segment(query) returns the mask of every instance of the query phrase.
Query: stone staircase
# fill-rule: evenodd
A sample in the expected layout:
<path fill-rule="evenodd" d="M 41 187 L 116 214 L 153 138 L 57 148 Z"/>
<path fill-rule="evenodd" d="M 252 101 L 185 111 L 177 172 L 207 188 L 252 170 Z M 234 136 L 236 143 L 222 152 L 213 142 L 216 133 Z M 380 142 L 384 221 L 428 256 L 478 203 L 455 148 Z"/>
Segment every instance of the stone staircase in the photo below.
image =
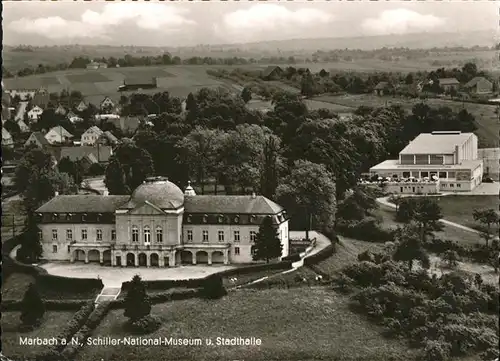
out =
<path fill-rule="evenodd" d="M 101 291 L 101 292 L 96 298 L 95 303 L 98 304 L 103 302 L 116 300 L 121 292 L 121 288 L 119 287 L 104 287 Z"/>

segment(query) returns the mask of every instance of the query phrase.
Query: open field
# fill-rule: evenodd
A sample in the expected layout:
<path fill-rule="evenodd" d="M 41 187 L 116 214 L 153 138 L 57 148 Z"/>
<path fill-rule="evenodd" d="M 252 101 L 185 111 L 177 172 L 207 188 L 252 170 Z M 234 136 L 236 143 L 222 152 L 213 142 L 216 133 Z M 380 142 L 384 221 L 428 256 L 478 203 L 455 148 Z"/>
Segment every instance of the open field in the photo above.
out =
<path fill-rule="evenodd" d="M 196 360 L 202 355 L 204 360 L 332 360 L 390 360 L 412 360 L 412 353 L 402 344 L 396 341 L 383 339 L 378 329 L 348 309 L 348 298 L 325 288 L 311 288 L 307 287 L 289 290 L 277 289 L 256 291 L 250 290 L 243 290 L 232 292 L 221 300 L 211 301 L 196 299 L 171 302 L 154 306 L 151 313 L 163 318 L 162 327 L 147 338 L 163 337 L 184 338 L 192 339 L 199 338 L 204 342 L 202 346 L 177 346 L 161 347 L 129 346 L 96 346 L 83 348 L 74 361 L 115 360 L 123 359 L 138 361 L 145 360 Z M 121 338 L 129 335 L 123 331 L 122 325 L 125 321 L 122 309 L 110 312 L 93 333 L 93 337 L 102 337 Z M 215 342 L 217 337 L 255 337 L 262 340 L 262 346 L 204 346 L 207 336 Z"/>
<path fill-rule="evenodd" d="M 2 202 L 2 214 L 1 237 L 3 242 L 13 237 L 14 235 L 19 234 L 24 227 L 25 219 L 25 214 L 21 199 L 17 195 Z"/>
<path fill-rule="evenodd" d="M 82 92 L 88 102 L 98 104 L 106 95 L 117 101 L 122 93 L 117 91 L 118 86 L 122 85 L 125 78 L 132 78 L 149 79 L 153 77 L 157 78 L 158 88 L 142 90 L 143 92 L 152 93 L 168 91 L 174 96 L 185 97 L 190 93 L 204 87 L 224 87 L 231 91 L 236 90 L 225 83 L 211 77 L 205 72 L 209 66 L 153 66 L 149 67 L 114 68 L 90 70 L 84 69 L 71 69 L 52 73 L 15 78 L 5 79 L 4 82 L 7 89 L 37 89 L 43 86 L 47 88 L 49 92 L 59 92 L 65 89 L 70 91 L 74 90 Z M 122 92 L 127 95 L 133 92 Z"/>
<path fill-rule="evenodd" d="M 35 283 L 36 281 L 34 277 L 30 275 L 21 273 L 14 273 L 7 278 L 8 279 L 3 279 L 1 290 L 2 292 L 2 298 L 5 300 L 22 300 L 24 294 L 31 283 Z"/>
<path fill-rule="evenodd" d="M 430 98 L 425 100 L 425 103 L 432 107 L 449 107 L 457 112 L 464 108 L 468 110 L 475 118 L 478 129 L 475 132 L 479 139 L 479 147 L 494 147 L 498 146 L 498 132 L 500 128 L 498 121 L 499 117 L 495 112 L 497 107 L 493 105 L 471 103 L 456 101 L 445 99 Z M 361 95 L 321 96 L 313 98 L 317 101 L 327 102 L 353 109 L 354 110 L 361 105 L 373 107 L 379 107 L 395 105 L 400 105 L 409 112 L 415 104 L 422 102 L 420 99 L 415 99 L 399 98 L 387 96 L 376 96 L 372 94 L 363 94 Z"/>
<path fill-rule="evenodd" d="M 322 101 L 318 100 L 304 99 L 304 102 L 309 110 L 328 109 L 334 112 L 341 113 L 350 113 L 355 109 L 338 104 Z M 247 104 L 247 108 L 254 110 L 272 110 L 273 108 L 271 101 L 259 100 L 252 100 Z"/>
<path fill-rule="evenodd" d="M 41 326 L 33 331 L 20 333 L 18 330 L 20 323 L 19 319 L 21 312 L 2 312 L 1 324 L 2 328 L 2 333 L 1 337 L 2 345 L 2 353 L 9 358 L 18 359 L 32 359 L 33 356 L 41 352 L 48 350 L 51 346 L 34 345 L 26 346 L 20 344 L 19 337 L 25 337 L 33 339 L 37 337 L 47 340 L 58 335 L 62 328 L 66 326 L 73 316 L 74 312 L 60 311 L 55 312 L 47 311 L 44 316 L 44 320 Z"/>

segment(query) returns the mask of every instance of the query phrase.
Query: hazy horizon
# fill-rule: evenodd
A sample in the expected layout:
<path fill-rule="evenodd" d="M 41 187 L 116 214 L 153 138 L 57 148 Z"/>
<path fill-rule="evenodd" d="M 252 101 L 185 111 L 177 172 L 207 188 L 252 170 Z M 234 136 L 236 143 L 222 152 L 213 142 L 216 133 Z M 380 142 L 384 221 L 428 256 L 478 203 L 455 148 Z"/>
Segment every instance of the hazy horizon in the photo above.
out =
<path fill-rule="evenodd" d="M 462 34 L 480 31 L 491 31 L 492 35 L 498 34 L 498 5 L 494 2 L 373 2 L 361 1 L 355 2 L 287 3 L 220 2 L 216 3 L 200 2 L 181 3 L 137 2 L 104 3 L 100 2 L 27 2 L 3 2 L 3 45 L 13 46 L 20 45 L 47 46 L 60 45 L 78 45 L 166 47 L 191 47 L 201 45 L 224 46 L 281 41 L 317 39 L 351 38 L 381 35 L 434 34 L 452 33 Z"/>

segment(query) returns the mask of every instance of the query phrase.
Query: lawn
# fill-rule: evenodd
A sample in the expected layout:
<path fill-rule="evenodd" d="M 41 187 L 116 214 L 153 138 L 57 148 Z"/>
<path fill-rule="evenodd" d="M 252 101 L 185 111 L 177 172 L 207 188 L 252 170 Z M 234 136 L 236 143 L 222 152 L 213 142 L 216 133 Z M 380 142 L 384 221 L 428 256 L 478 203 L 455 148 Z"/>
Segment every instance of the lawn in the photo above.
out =
<path fill-rule="evenodd" d="M 473 211 L 476 209 L 498 209 L 498 196 L 488 195 L 472 195 L 468 196 L 454 195 L 440 197 L 437 199 L 442 210 L 443 216 L 446 220 L 452 221 L 471 228 L 478 228 L 479 223 L 473 219 Z"/>
<path fill-rule="evenodd" d="M 443 225 L 443 230 L 438 232 L 434 232 L 436 238 L 454 241 L 460 244 L 469 245 L 473 245 L 483 242 L 479 235 L 468 231 L 451 226 L 447 225 Z M 404 224 L 399 223 L 394 220 L 395 214 L 395 210 L 382 205 L 375 211 L 374 210 L 374 215 L 382 220 L 382 227 L 388 229 L 397 227 L 398 225 L 402 226 Z M 445 219 L 448 219 L 444 211 Z M 446 198 L 445 196 L 440 198 Z"/>
<path fill-rule="evenodd" d="M 18 359 L 27 359 L 34 356 L 39 353 L 48 350 L 51 346 L 35 345 L 28 346 L 20 344 L 20 337 L 34 338 L 38 337 L 45 340 L 57 336 L 60 332 L 62 328 L 66 326 L 73 316 L 74 312 L 60 311 L 55 312 L 47 311 L 44 316 L 44 320 L 41 326 L 33 331 L 20 333 L 18 330 L 20 323 L 19 319 L 21 312 L 2 312 L 1 324 L 2 328 L 2 333 L 1 337 L 2 345 L 2 353 L 9 358 Z"/>
<path fill-rule="evenodd" d="M 109 82 L 110 80 L 109 78 L 102 74 L 97 72 L 95 73 L 89 71 L 88 73 L 82 74 L 69 74 L 65 75 L 65 77 L 69 82 L 73 84 L 78 83 L 84 83 L 105 82 Z"/>
<path fill-rule="evenodd" d="M 241 290 L 230 294 L 219 301 L 208 301 L 197 299 L 171 302 L 154 306 L 151 313 L 163 318 L 162 328 L 147 337 L 200 338 L 205 344 L 205 339 L 209 338 L 215 341 L 217 337 L 254 337 L 262 340 L 261 346 L 163 346 L 159 347 L 115 346 L 96 346 L 83 348 L 74 361 L 115 360 L 197 360 L 201 357 L 205 360 L 326 360 L 369 360 L 412 360 L 412 354 L 404 345 L 396 341 L 383 339 L 378 329 L 348 309 L 348 299 L 327 288 L 308 288 L 278 289 L 256 291 L 252 290 Z M 129 335 L 123 331 L 124 318 L 122 309 L 110 312 L 93 333 L 93 337 L 122 338 Z"/>
<path fill-rule="evenodd" d="M 1 219 L 2 223 L 1 228 L 1 232 L 2 242 L 4 242 L 20 232 L 24 228 L 25 216 L 22 200 L 20 200 L 18 196 L 10 198 L 8 201 L 2 201 L 2 215 Z"/>

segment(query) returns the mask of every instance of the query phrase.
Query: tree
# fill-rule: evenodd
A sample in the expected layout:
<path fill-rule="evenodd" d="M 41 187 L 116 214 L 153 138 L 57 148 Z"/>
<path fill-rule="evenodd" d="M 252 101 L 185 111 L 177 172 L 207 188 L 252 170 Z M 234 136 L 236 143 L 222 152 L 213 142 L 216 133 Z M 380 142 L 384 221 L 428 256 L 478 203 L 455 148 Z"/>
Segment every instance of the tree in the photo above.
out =
<path fill-rule="evenodd" d="M 150 154 L 144 149 L 140 148 L 132 141 L 125 141 L 117 147 L 109 162 L 106 172 L 104 181 L 111 195 L 112 194 L 128 194 L 123 192 L 131 191 L 136 188 L 148 177 L 154 175 L 154 164 Z"/>
<path fill-rule="evenodd" d="M 59 172 L 64 173 L 66 173 L 72 177 L 74 182 L 78 185 L 82 182 L 83 178 L 84 169 L 79 161 L 75 162 L 71 161 L 69 157 L 65 157 L 60 160 L 58 164 L 58 168 Z"/>
<path fill-rule="evenodd" d="M 277 198 L 280 202 L 287 210 L 294 220 L 296 225 L 303 227 L 302 229 L 306 229 L 306 238 L 309 238 L 309 232 L 312 221 L 317 226 L 319 230 L 328 232 L 332 230 L 334 226 L 336 207 L 336 202 L 335 193 L 336 187 L 333 174 L 328 171 L 324 165 L 318 164 L 302 160 L 295 162 L 289 175 L 283 177 L 283 181 L 278 187 L 276 192 Z"/>
<path fill-rule="evenodd" d="M 405 84 L 408 85 L 412 85 L 414 82 L 414 78 L 412 73 L 410 73 L 406 76 L 405 80 Z"/>
<path fill-rule="evenodd" d="M 419 229 L 414 225 L 407 225 L 402 228 L 399 226 L 395 233 L 395 240 L 398 242 L 393 256 L 394 261 L 407 262 L 410 272 L 413 268 L 413 264 L 415 260 L 421 261 L 422 267 L 428 269 L 430 266 L 429 258 L 423 247 L 419 234 Z"/>
<path fill-rule="evenodd" d="M 446 262 L 447 267 L 451 269 L 452 268 L 456 268 L 458 264 L 459 257 L 457 252 L 453 250 L 449 250 L 445 252 L 443 256 L 443 261 Z"/>
<path fill-rule="evenodd" d="M 35 284 L 31 283 L 25 293 L 23 299 L 21 303 L 21 314 L 20 319 L 23 325 L 33 327 L 39 325 L 44 315 L 45 311 L 45 306 L 42 299 L 40 294 Z"/>
<path fill-rule="evenodd" d="M 223 284 L 221 276 L 214 274 L 205 279 L 202 289 L 200 291 L 201 296 L 206 299 L 219 299 L 228 294 Z"/>
<path fill-rule="evenodd" d="M 426 236 L 443 228 L 439 221 L 442 217 L 441 209 L 436 200 L 429 197 L 409 197 L 401 200 L 396 213 L 396 220 L 399 222 L 409 223 L 414 222 L 418 225 L 420 232 L 422 242 L 425 242 Z"/>
<path fill-rule="evenodd" d="M 307 97 L 310 97 L 314 95 L 315 89 L 315 84 L 314 79 L 311 73 L 307 72 L 303 74 L 301 82 L 301 94 Z"/>
<path fill-rule="evenodd" d="M 259 227 L 259 231 L 256 236 L 254 247 L 253 255 L 253 260 L 265 260 L 268 264 L 270 259 L 278 258 L 282 256 L 282 247 L 281 241 L 279 237 L 278 231 L 273 224 L 272 217 L 269 216 L 264 218 L 260 226 Z"/>
<path fill-rule="evenodd" d="M 245 103 L 247 103 L 252 99 L 252 95 L 251 91 L 248 87 L 244 87 L 241 93 L 241 97 Z"/>
<path fill-rule="evenodd" d="M 15 137 L 15 136 L 20 134 L 21 131 L 19 126 L 18 123 L 11 119 L 8 119 L 3 125 L 3 127 L 11 134 Z"/>
<path fill-rule="evenodd" d="M 125 307 L 124 316 L 128 318 L 131 323 L 139 320 L 144 317 L 149 315 L 151 310 L 151 304 L 148 296 L 146 292 L 145 284 L 144 283 L 139 275 L 135 275 L 129 285 L 128 291 L 125 297 L 124 304 Z"/>
<path fill-rule="evenodd" d="M 475 221 L 479 221 L 483 226 L 486 226 L 486 229 L 481 233 L 481 237 L 485 239 L 486 245 L 488 247 L 489 241 L 492 237 L 491 226 L 499 223 L 500 219 L 498 213 L 493 209 L 475 209 L 473 212 L 473 217 Z"/>
<path fill-rule="evenodd" d="M 340 218 L 344 220 L 362 220 L 366 217 L 371 215 L 371 211 L 379 207 L 372 193 L 371 194 L 369 189 L 363 188 L 358 186 L 354 188 L 353 192 L 348 196 L 340 203 L 339 203 L 336 215 L 336 219 Z"/>
<path fill-rule="evenodd" d="M 263 152 L 263 159 L 261 172 L 260 185 L 261 194 L 270 199 L 274 199 L 279 180 L 279 175 L 282 165 L 281 159 L 280 142 L 279 138 L 273 135 L 268 135 L 265 141 Z"/>

